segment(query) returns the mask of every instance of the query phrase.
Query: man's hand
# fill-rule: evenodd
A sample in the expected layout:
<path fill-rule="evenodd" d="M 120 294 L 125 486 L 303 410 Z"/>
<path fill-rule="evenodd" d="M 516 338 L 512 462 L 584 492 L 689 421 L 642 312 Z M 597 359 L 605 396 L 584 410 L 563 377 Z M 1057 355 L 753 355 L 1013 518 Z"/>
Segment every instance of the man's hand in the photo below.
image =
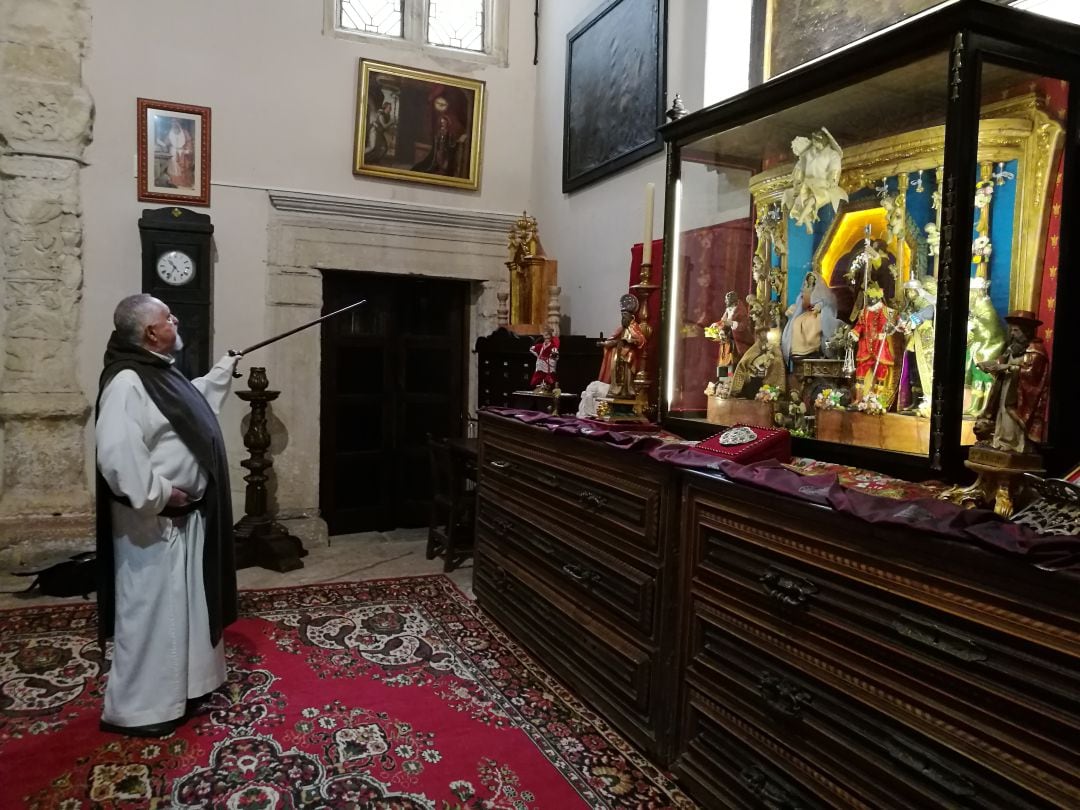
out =
<path fill-rule="evenodd" d="M 168 501 L 168 506 L 173 507 L 183 507 L 188 505 L 191 499 L 189 494 L 184 490 L 174 487 Z"/>

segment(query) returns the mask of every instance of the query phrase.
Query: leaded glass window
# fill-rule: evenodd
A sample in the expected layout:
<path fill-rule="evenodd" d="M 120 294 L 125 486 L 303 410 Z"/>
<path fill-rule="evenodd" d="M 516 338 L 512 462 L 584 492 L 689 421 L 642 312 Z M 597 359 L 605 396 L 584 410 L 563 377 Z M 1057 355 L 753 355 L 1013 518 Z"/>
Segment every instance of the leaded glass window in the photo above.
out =
<path fill-rule="evenodd" d="M 403 36 L 403 10 L 404 0 L 340 0 L 340 14 L 339 23 L 342 28 L 369 34 L 399 38 Z"/>
<path fill-rule="evenodd" d="M 427 42 L 435 45 L 479 52 L 484 50 L 485 4 L 484 0 L 429 0 L 427 27 Z"/>
<path fill-rule="evenodd" d="M 457 50 L 456 58 L 469 62 L 506 66 L 509 31 L 509 6 L 512 0 L 323 0 L 325 33 L 347 39 L 374 42 L 411 51 L 423 50 L 444 55 Z"/>

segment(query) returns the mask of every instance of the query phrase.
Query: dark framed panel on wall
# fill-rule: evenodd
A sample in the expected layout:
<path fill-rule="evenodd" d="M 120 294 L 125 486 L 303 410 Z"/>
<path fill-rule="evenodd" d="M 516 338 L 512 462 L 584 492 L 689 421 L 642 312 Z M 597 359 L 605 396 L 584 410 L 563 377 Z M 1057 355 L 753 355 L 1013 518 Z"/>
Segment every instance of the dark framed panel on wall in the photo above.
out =
<path fill-rule="evenodd" d="M 610 0 L 568 34 L 564 122 L 563 165 L 563 193 L 576 190 L 622 169 L 664 148 L 657 128 L 663 124 L 666 87 L 666 66 L 665 53 L 667 0 Z"/>

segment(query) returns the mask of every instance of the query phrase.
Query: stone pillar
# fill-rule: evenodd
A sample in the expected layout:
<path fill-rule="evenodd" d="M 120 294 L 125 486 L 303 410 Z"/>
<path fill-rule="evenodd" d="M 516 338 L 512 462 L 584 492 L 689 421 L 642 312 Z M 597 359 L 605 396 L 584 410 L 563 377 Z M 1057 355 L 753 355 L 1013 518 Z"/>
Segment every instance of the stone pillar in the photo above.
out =
<path fill-rule="evenodd" d="M 50 539 L 85 548 L 91 539 L 91 502 L 85 474 L 84 428 L 91 408 L 76 379 L 76 354 L 83 278 L 81 255 L 82 229 L 79 172 L 92 131 L 93 103 L 82 83 L 81 68 L 91 20 L 84 0 L 0 0 L 0 181 L 0 405 L 0 559 L 18 561 L 48 549 Z"/>

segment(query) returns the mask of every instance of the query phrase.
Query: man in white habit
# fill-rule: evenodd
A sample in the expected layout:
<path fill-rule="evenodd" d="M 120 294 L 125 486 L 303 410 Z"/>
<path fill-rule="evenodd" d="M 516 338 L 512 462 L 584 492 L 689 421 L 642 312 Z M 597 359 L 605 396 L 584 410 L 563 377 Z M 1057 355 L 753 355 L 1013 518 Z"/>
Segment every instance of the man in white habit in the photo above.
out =
<path fill-rule="evenodd" d="M 214 690 L 226 680 L 222 631 L 236 619 L 237 603 L 228 468 L 217 413 L 230 388 L 237 356 L 223 358 L 203 377 L 189 382 L 175 366 L 172 354 L 182 348 L 177 319 L 162 301 L 142 293 L 124 298 L 116 309 L 99 388 L 96 427 L 97 457 L 97 542 L 101 581 L 98 589 L 99 639 L 114 638 L 112 664 L 107 681 L 101 730 L 140 737 L 162 737 L 172 732 L 185 717 L 188 703 Z"/>

